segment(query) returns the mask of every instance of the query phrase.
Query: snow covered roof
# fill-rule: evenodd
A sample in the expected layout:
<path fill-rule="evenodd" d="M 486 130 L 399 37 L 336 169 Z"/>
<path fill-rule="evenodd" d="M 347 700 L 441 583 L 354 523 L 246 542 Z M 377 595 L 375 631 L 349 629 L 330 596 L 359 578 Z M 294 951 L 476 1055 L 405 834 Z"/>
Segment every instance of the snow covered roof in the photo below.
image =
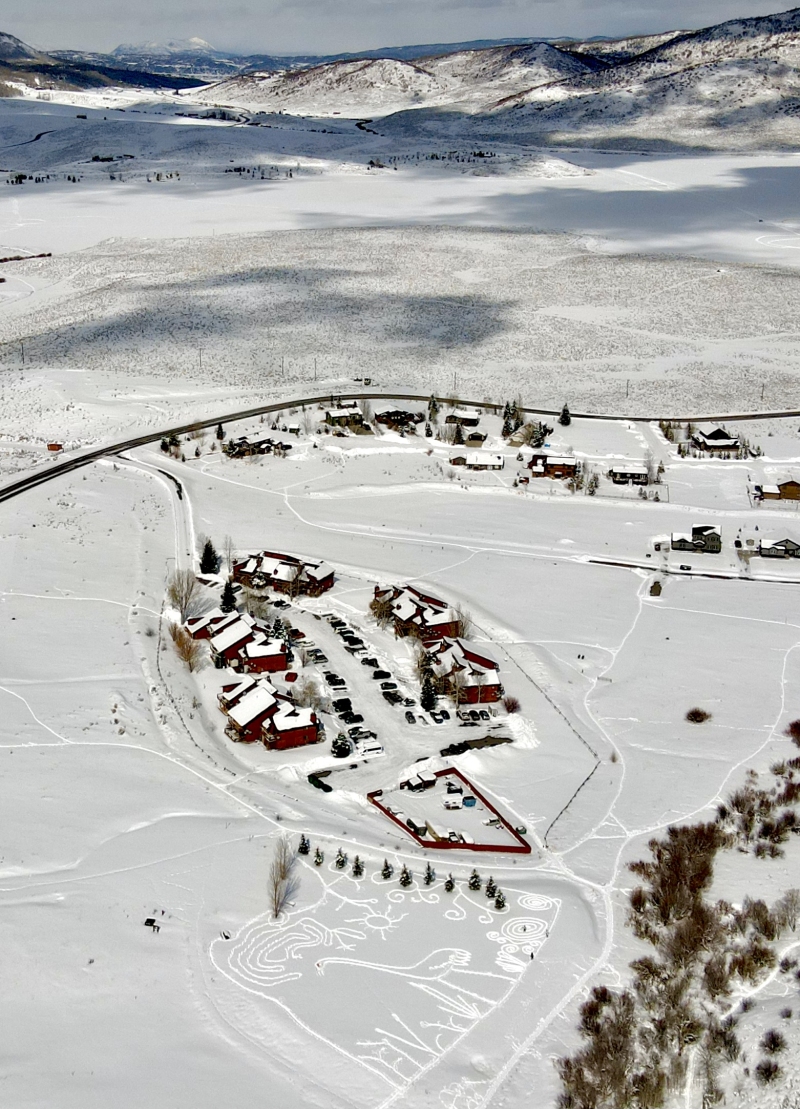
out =
<path fill-rule="evenodd" d="M 219 699 L 226 705 L 232 705 L 256 685 L 256 679 L 251 676 L 244 676 L 233 681 L 225 683 L 219 695 Z"/>
<path fill-rule="evenodd" d="M 448 608 L 443 611 L 438 613 L 431 610 L 425 613 L 425 621 L 428 626 L 435 626 L 456 621 L 457 617 L 453 610 Z"/>
<path fill-rule="evenodd" d="M 466 455 L 466 466 L 489 466 L 501 468 L 504 466 L 504 459 L 502 455 L 479 452 L 471 452 Z"/>
<path fill-rule="evenodd" d="M 324 562 L 316 564 L 307 564 L 305 569 L 308 577 L 317 580 L 321 580 L 333 574 L 333 568 Z"/>
<path fill-rule="evenodd" d="M 312 709 L 293 706 L 285 704 L 280 707 L 278 711 L 272 718 L 271 727 L 278 731 L 284 731 L 312 726 L 316 723 L 316 719 Z"/>
<path fill-rule="evenodd" d="M 648 469 L 646 466 L 637 464 L 617 464 L 610 467 L 610 473 L 617 473 L 648 475 Z"/>
<path fill-rule="evenodd" d="M 252 642 L 245 644 L 244 653 L 248 658 L 260 658 L 278 655 L 285 653 L 286 646 L 283 640 L 276 639 L 272 639 L 264 642 Z"/>
<path fill-rule="evenodd" d="M 212 637 L 210 641 L 212 648 L 216 651 L 224 651 L 247 638 L 252 636 L 252 629 L 249 623 L 239 619 L 227 626 L 220 632 Z"/>
<path fill-rule="evenodd" d="M 765 484 L 761 487 L 763 493 L 767 493 L 775 495 L 780 495 L 780 487 L 777 485 L 771 485 Z"/>
<path fill-rule="evenodd" d="M 246 695 L 235 705 L 229 711 L 228 715 L 231 720 L 240 727 L 244 727 L 271 710 L 277 703 L 274 693 L 268 685 L 259 682 L 259 685 Z"/>

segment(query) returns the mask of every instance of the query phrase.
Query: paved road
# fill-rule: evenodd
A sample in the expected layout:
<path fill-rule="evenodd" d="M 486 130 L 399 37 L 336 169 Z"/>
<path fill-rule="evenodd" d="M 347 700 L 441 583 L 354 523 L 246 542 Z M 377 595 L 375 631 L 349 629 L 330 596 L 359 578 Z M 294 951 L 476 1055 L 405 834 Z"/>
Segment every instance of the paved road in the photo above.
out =
<path fill-rule="evenodd" d="M 315 396 L 281 400 L 274 403 L 236 411 L 150 433 L 76 454 L 25 477 L 0 486 L 0 502 L 8 500 L 59 476 L 87 465 L 101 457 L 112 455 L 169 437 L 250 418 L 271 412 L 329 402 L 334 398 L 349 400 L 395 400 L 403 402 L 427 403 L 429 395 L 364 391 L 351 393 L 331 392 Z M 629 416 L 622 414 L 571 413 L 574 418 L 613 421 L 627 420 L 638 423 L 649 423 L 663 419 L 677 419 L 694 422 L 729 422 L 794 417 L 800 417 L 800 410 L 712 415 L 668 416 Z M 466 406 L 497 410 L 502 409 L 503 405 L 489 402 L 436 396 L 440 404 Z M 524 412 L 540 416 L 558 416 L 560 410 L 554 410 L 525 407 Z"/>

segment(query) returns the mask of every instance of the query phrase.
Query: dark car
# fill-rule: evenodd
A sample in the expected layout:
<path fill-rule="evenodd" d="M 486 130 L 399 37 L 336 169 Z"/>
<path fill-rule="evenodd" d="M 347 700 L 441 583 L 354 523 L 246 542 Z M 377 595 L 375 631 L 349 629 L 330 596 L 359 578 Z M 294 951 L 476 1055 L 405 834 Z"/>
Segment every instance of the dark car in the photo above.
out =
<path fill-rule="evenodd" d="M 405 716 L 406 722 L 410 724 L 416 724 L 416 718 L 414 714 L 410 711 L 406 711 Z"/>
<path fill-rule="evenodd" d="M 474 721 L 479 721 L 480 715 L 477 710 L 470 710 L 469 714 L 470 718 Z"/>
<path fill-rule="evenodd" d="M 395 705 L 402 702 L 402 698 L 400 694 L 393 690 L 383 691 L 382 695 L 390 704 Z"/>
<path fill-rule="evenodd" d="M 379 687 L 383 690 L 396 690 L 397 686 L 396 682 L 390 681 L 382 681 Z"/>
<path fill-rule="evenodd" d="M 343 679 L 337 675 L 333 673 L 325 673 L 324 676 L 326 683 L 331 686 L 335 686 L 341 684 L 345 684 Z"/>
<path fill-rule="evenodd" d="M 450 713 L 445 709 L 439 709 L 439 713 L 443 720 L 447 721 L 450 720 Z"/>
<path fill-rule="evenodd" d="M 379 663 L 377 659 L 369 657 L 365 657 L 361 659 L 362 665 L 369 666 L 375 668 L 379 667 Z"/>
<path fill-rule="evenodd" d="M 490 715 L 487 710 L 479 710 L 480 719 L 485 721 L 489 721 L 491 719 Z"/>
<path fill-rule="evenodd" d="M 338 713 L 346 712 L 352 709 L 352 704 L 350 698 L 341 698 L 333 701 L 333 708 Z"/>
<path fill-rule="evenodd" d="M 311 657 L 314 662 L 318 664 L 324 664 L 329 661 L 327 657 L 321 652 L 312 652 Z"/>
<path fill-rule="evenodd" d="M 410 697 L 405 697 L 403 703 L 406 707 L 415 707 L 416 703 L 415 699 Z"/>
<path fill-rule="evenodd" d="M 430 716 L 434 723 L 439 724 L 443 723 L 443 720 L 441 716 L 436 710 L 430 712 Z"/>
<path fill-rule="evenodd" d="M 390 672 L 378 669 L 379 670 L 375 670 L 372 676 L 373 680 L 380 680 L 392 678 Z"/>
<path fill-rule="evenodd" d="M 290 602 L 284 599 L 279 599 L 272 602 L 273 603 L 273 607 L 282 608 L 290 607 Z"/>
<path fill-rule="evenodd" d="M 346 626 L 345 622 L 339 618 L 335 617 L 328 619 L 332 627 L 337 628 L 345 627 Z"/>
<path fill-rule="evenodd" d="M 348 710 L 347 712 L 340 714 L 340 719 L 347 725 L 363 724 L 364 719 L 363 715 Z"/>

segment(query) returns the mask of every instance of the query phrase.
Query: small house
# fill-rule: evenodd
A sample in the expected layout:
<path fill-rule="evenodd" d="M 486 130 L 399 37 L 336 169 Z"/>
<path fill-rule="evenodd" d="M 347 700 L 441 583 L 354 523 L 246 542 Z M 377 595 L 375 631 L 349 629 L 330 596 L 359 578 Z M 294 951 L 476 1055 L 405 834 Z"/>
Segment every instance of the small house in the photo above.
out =
<path fill-rule="evenodd" d="M 462 427 L 469 427 L 474 428 L 478 427 L 480 418 L 478 414 L 474 412 L 461 409 L 457 409 L 445 416 L 445 424 L 450 425 L 458 425 Z"/>
<path fill-rule="evenodd" d="M 647 485 L 649 480 L 649 472 L 647 467 L 643 465 L 626 464 L 613 465 L 609 471 L 609 475 L 613 483 L 620 485 L 624 484 L 631 485 Z"/>
<path fill-rule="evenodd" d="M 289 667 L 287 643 L 281 639 L 270 639 L 262 642 L 250 641 L 239 651 L 238 656 L 241 672 L 248 674 L 272 673 L 286 671 Z"/>
<path fill-rule="evenodd" d="M 480 452 L 467 453 L 465 462 L 466 468 L 474 471 L 497 470 L 502 470 L 504 467 L 504 456 L 497 454 L 492 454 Z"/>
<path fill-rule="evenodd" d="M 704 553 L 718 553 L 722 550 L 721 529 L 715 525 L 700 525 L 692 528 L 691 533 L 671 533 L 671 550 Z"/>
<path fill-rule="evenodd" d="M 224 732 L 235 742 L 254 742 L 262 738 L 262 728 L 266 720 L 278 712 L 278 702 L 276 691 L 268 682 L 259 683 L 227 710 L 228 723 Z"/>
<path fill-rule="evenodd" d="M 461 455 L 457 455 L 449 459 L 451 465 L 456 466 L 466 466 L 467 462 L 467 457 L 465 453 Z"/>
<path fill-rule="evenodd" d="M 325 421 L 326 425 L 344 428 L 357 427 L 363 426 L 364 422 L 363 414 L 358 409 L 336 409 L 325 411 Z"/>
<path fill-rule="evenodd" d="M 216 666 L 220 667 L 231 664 L 245 644 L 254 639 L 252 621 L 247 618 L 239 616 L 239 618 L 211 636 L 209 643 L 214 661 Z"/>
<path fill-rule="evenodd" d="M 762 539 L 759 545 L 759 553 L 762 557 L 777 558 L 800 558 L 800 544 L 789 538 L 781 539 Z"/>
<path fill-rule="evenodd" d="M 262 739 L 266 748 L 281 750 L 294 748 L 318 742 L 320 738 L 320 730 L 316 715 L 311 709 L 283 703 L 276 713 L 265 716 L 262 728 Z"/>
<path fill-rule="evenodd" d="M 468 433 L 465 438 L 465 446 L 482 447 L 487 438 L 487 434 L 477 430 L 473 430 Z"/>
<path fill-rule="evenodd" d="M 578 468 L 578 460 L 572 456 L 559 456 L 539 452 L 533 454 L 528 466 L 532 476 L 536 477 L 561 478 L 570 478 L 576 475 Z"/>
<path fill-rule="evenodd" d="M 740 444 L 739 438 L 730 434 L 722 428 L 715 428 L 709 432 L 698 429 L 693 433 L 692 442 L 697 449 L 712 452 L 723 452 L 738 451 Z"/>
<path fill-rule="evenodd" d="M 792 478 L 788 478 L 773 485 L 764 484 L 761 488 L 761 495 L 764 500 L 800 500 L 800 482 Z"/>

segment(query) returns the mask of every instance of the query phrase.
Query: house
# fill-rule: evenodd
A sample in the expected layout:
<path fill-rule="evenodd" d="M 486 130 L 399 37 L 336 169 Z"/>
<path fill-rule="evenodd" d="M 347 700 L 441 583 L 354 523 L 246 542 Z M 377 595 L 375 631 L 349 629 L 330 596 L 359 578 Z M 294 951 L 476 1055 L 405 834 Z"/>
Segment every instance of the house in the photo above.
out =
<path fill-rule="evenodd" d="M 236 742 L 254 742 L 262 738 L 262 727 L 267 719 L 277 713 L 279 706 L 277 691 L 266 679 L 263 679 L 225 711 L 228 719 L 225 731 L 229 738 Z"/>
<path fill-rule="evenodd" d="M 578 460 L 572 456 L 561 456 L 553 455 L 542 452 L 534 452 L 527 466 L 533 477 L 566 478 L 574 477 L 578 470 Z"/>
<path fill-rule="evenodd" d="M 290 666 L 288 650 L 285 640 L 280 639 L 267 639 L 260 642 L 253 640 L 245 643 L 238 653 L 239 671 L 248 674 L 272 673 L 286 671 Z"/>
<path fill-rule="evenodd" d="M 776 500 L 780 499 L 793 500 L 800 500 L 800 482 L 791 478 L 789 478 L 773 485 L 764 484 L 755 488 L 764 500 Z"/>
<path fill-rule="evenodd" d="M 487 434 L 482 432 L 473 430 L 466 435 L 465 440 L 465 446 L 482 446 L 487 438 Z"/>
<path fill-rule="evenodd" d="M 300 595 L 319 596 L 334 585 L 334 570 L 324 562 L 304 561 L 294 556 L 269 552 L 263 553 L 234 561 L 232 575 L 234 581 L 255 589 L 272 588 L 278 592 L 295 596 Z"/>
<path fill-rule="evenodd" d="M 722 550 L 721 529 L 715 525 L 702 525 L 693 527 L 691 533 L 671 533 L 671 550 L 705 553 L 718 553 Z"/>
<path fill-rule="evenodd" d="M 300 707 L 284 702 L 275 714 L 266 718 L 262 727 L 262 740 L 268 749 L 284 750 L 318 742 L 321 737 L 317 716 L 311 709 Z"/>
<path fill-rule="evenodd" d="M 449 425 L 459 425 L 462 427 L 472 427 L 474 428 L 478 426 L 480 417 L 477 413 L 461 409 L 457 409 L 447 415 L 444 422 Z"/>
<path fill-rule="evenodd" d="M 697 429 L 692 436 L 692 443 L 698 449 L 708 451 L 738 451 L 740 444 L 739 437 L 730 435 L 725 429 L 716 428 L 709 432 Z"/>
<path fill-rule="evenodd" d="M 609 476 L 614 484 L 647 485 L 649 480 L 649 471 L 647 467 L 643 465 L 636 465 L 628 463 L 612 466 L 609 471 Z"/>
<path fill-rule="evenodd" d="M 456 466 L 466 466 L 467 462 L 467 458 L 466 454 L 460 454 L 462 455 L 457 455 L 449 459 L 451 465 Z"/>
<path fill-rule="evenodd" d="M 504 468 L 504 456 L 497 454 L 491 454 L 480 452 L 467 453 L 465 464 L 467 469 L 476 471 L 491 470 L 500 470 Z"/>
<path fill-rule="evenodd" d="M 759 545 L 759 553 L 762 557 L 779 558 L 800 558 L 800 544 L 789 538 L 781 539 L 762 539 Z"/>
<path fill-rule="evenodd" d="M 255 638 L 253 630 L 254 622 L 249 616 L 236 614 L 238 618 L 210 637 L 209 642 L 214 663 L 218 668 L 232 664 L 245 644 L 251 641 Z"/>
<path fill-rule="evenodd" d="M 362 413 L 356 409 L 336 409 L 325 411 L 325 421 L 326 425 L 346 428 L 351 427 L 361 427 L 364 423 L 364 418 Z"/>
<path fill-rule="evenodd" d="M 218 703 L 221 711 L 226 712 L 230 708 L 247 693 L 251 691 L 256 685 L 256 678 L 248 677 L 235 677 L 225 682 L 217 696 Z"/>
<path fill-rule="evenodd" d="M 413 586 L 399 587 L 384 587 L 379 585 L 375 587 L 374 596 L 375 601 L 388 603 L 391 607 L 391 618 L 396 636 L 402 637 L 412 636 L 426 642 L 432 642 L 445 637 L 454 637 L 459 634 L 461 623 L 458 614 L 442 600 L 422 592 Z"/>
<path fill-rule="evenodd" d="M 237 611 L 225 614 L 217 607 L 202 615 L 188 618 L 183 625 L 194 639 L 207 639 L 238 619 L 240 615 Z"/>
<path fill-rule="evenodd" d="M 422 413 L 415 413 L 403 410 L 393 409 L 389 409 L 376 413 L 375 418 L 376 422 L 392 429 L 398 430 L 413 427 L 417 424 L 423 421 L 424 417 Z"/>
<path fill-rule="evenodd" d="M 504 692 L 499 673 L 499 665 L 489 652 L 462 638 L 445 638 L 428 652 L 434 677 L 440 690 L 447 695 L 457 694 L 458 703 L 463 704 L 491 703 L 500 700 Z"/>

